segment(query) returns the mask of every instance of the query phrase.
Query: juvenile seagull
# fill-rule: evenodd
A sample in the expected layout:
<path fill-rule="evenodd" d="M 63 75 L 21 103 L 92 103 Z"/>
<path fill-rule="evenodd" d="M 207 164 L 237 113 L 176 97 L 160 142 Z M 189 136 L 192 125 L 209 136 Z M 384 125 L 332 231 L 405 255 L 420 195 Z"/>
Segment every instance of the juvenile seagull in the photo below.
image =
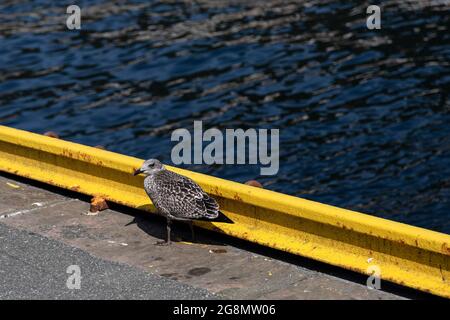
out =
<path fill-rule="evenodd" d="M 172 220 L 183 221 L 189 223 L 193 239 L 194 233 L 192 221 L 196 219 L 206 219 L 211 220 L 216 219 L 219 215 L 219 207 L 218 203 L 201 189 L 195 182 L 188 178 L 171 171 L 167 170 L 161 162 L 156 159 L 149 159 L 144 162 L 141 167 L 134 172 L 134 176 L 142 173 L 146 175 L 144 182 L 144 188 L 159 213 L 167 218 L 167 240 L 164 244 L 171 245 L 171 224 Z"/>

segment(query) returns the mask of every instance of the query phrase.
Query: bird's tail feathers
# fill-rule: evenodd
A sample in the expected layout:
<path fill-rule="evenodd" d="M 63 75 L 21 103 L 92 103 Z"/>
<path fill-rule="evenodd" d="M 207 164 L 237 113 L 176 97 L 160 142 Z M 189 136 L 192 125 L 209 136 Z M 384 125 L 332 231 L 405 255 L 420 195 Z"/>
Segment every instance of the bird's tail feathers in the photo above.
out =
<path fill-rule="evenodd" d="M 209 217 L 205 217 L 205 219 L 201 219 L 201 220 L 217 222 L 233 224 L 235 223 L 225 215 L 223 212 L 219 211 L 217 211 L 215 216 L 211 215 Z"/>

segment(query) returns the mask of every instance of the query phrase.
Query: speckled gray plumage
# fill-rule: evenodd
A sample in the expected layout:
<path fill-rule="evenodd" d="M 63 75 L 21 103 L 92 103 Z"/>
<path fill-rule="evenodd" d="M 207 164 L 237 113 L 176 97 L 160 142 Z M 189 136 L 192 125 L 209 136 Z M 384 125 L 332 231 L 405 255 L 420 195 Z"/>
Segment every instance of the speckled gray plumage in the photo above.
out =
<path fill-rule="evenodd" d="M 163 168 L 146 177 L 144 181 L 144 187 L 146 191 L 159 213 L 173 219 L 199 219 L 203 218 L 210 219 L 214 219 L 218 217 L 219 213 L 219 206 L 216 201 L 203 191 L 195 182 L 188 178 Z"/>

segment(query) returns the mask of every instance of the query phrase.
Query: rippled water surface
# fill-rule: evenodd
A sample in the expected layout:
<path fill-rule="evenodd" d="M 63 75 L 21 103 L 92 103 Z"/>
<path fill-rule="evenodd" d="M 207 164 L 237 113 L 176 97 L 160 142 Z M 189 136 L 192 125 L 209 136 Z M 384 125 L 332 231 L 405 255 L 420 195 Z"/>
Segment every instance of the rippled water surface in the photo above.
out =
<path fill-rule="evenodd" d="M 169 141 L 172 131 L 178 128 L 192 129 L 194 120 L 204 120 L 203 127 L 232 128 L 280 128 L 280 172 L 274 177 L 260 177 L 258 166 L 187 166 L 191 169 L 242 182 L 257 177 L 267 188 L 444 232 L 450 233 L 450 2 L 445 0 L 411 1 L 383 1 L 382 6 L 382 30 L 370 31 L 366 28 L 366 8 L 370 3 L 363 1 L 163 1 L 77 1 L 82 11 L 82 31 L 70 31 L 65 27 L 66 7 L 71 1 L 29 0 L 1 0 L 0 6 L 0 124 L 41 133 L 50 130 L 58 132 L 62 138 L 90 145 L 104 145 L 107 149 L 144 158 L 157 157 L 169 164 L 173 142 Z"/>

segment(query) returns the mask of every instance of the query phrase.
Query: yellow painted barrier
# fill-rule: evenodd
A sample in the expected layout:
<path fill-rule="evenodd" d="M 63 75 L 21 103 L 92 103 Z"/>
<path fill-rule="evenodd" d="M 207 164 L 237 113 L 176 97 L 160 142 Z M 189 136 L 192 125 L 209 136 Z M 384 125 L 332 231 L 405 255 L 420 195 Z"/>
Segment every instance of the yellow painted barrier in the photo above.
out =
<path fill-rule="evenodd" d="M 445 234 L 315 202 L 168 166 L 169 169 L 192 178 L 217 199 L 222 211 L 235 223 L 197 222 L 198 226 L 217 231 L 239 238 L 365 274 L 372 274 L 374 265 L 379 270 L 381 279 L 449 298 L 450 294 L 450 236 Z M 133 172 L 144 160 L 7 127 L 0 126 L 0 170 L 82 193 L 102 196 L 111 201 L 135 208 L 152 211 L 153 207 L 143 189 L 143 176 L 133 177 Z"/>

